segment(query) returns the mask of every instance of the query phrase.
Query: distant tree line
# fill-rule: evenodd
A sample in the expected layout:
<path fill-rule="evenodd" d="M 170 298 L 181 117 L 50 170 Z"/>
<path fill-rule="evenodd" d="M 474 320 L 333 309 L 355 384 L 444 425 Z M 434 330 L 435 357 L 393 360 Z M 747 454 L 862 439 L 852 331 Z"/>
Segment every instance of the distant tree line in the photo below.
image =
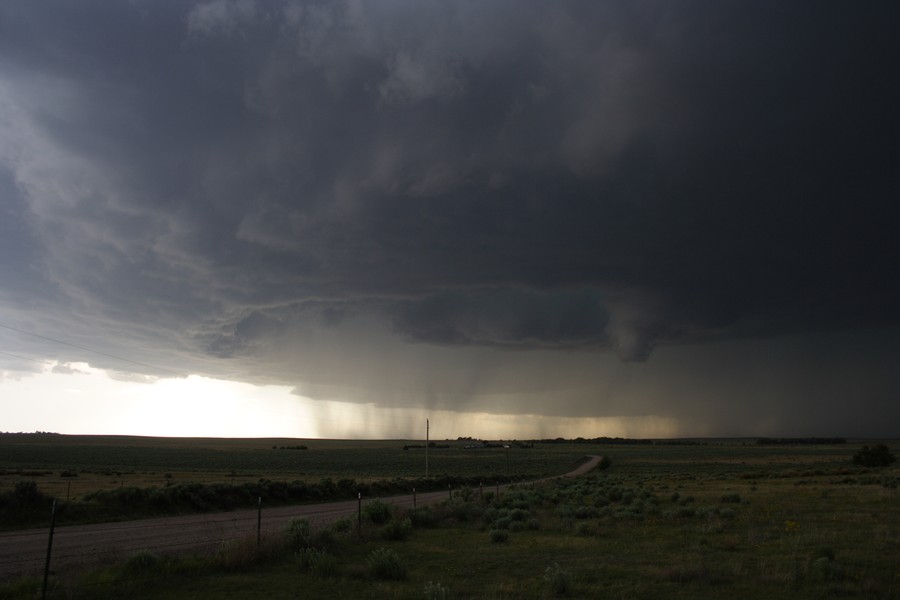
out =
<path fill-rule="evenodd" d="M 615 437 L 604 437 L 587 438 L 579 437 L 572 439 L 559 438 L 536 440 L 535 443 L 552 444 L 568 443 L 583 444 L 625 445 L 656 445 L 689 446 L 708 445 L 708 442 L 694 439 L 642 439 Z"/>
<path fill-rule="evenodd" d="M 757 445 L 830 445 L 845 444 L 847 439 L 840 437 L 817 437 L 795 438 L 774 438 L 762 437 L 757 439 Z"/>
<path fill-rule="evenodd" d="M 446 449 L 452 447 L 448 444 L 439 444 L 433 441 L 428 442 L 427 447 L 430 448 Z M 422 449 L 426 447 L 426 444 L 408 444 L 403 446 L 403 450 L 416 449 Z"/>

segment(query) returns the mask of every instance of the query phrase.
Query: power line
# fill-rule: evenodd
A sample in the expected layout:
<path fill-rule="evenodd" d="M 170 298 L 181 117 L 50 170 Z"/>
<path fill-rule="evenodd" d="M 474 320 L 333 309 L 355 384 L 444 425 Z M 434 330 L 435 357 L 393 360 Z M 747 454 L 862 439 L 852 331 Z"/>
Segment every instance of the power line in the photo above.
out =
<path fill-rule="evenodd" d="M 152 365 L 94 349 L 38 334 L 0 323 L 0 328 L 59 344 L 116 360 L 147 368 L 154 370 L 166 372 L 178 376 L 183 376 L 183 374 L 172 370 Z M 30 361 L 35 359 L 26 359 Z"/>
<path fill-rule="evenodd" d="M 38 359 L 26 357 L 7 352 L 3 351 L 0 351 L 0 354 L 21 360 L 30 361 L 38 363 L 42 363 L 45 361 Z"/>

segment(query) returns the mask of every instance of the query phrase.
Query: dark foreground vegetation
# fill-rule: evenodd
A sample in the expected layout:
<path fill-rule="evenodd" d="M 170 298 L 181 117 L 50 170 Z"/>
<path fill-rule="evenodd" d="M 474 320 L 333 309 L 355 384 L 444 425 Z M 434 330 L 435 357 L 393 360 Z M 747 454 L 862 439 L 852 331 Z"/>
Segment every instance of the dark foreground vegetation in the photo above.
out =
<path fill-rule="evenodd" d="M 90 572 L 57 573 L 51 580 L 50 598 L 376 598 L 531 599 L 561 597 L 582 598 L 900 598 L 900 473 L 894 466 L 871 468 L 852 463 L 859 444 L 761 447 L 743 444 L 690 446 L 611 445 L 590 447 L 591 453 L 611 456 L 610 468 L 575 479 L 524 485 L 497 495 L 486 488 L 460 486 L 449 501 L 428 508 L 399 509 L 370 498 L 363 503 L 361 531 L 356 517 L 343 518 L 318 531 L 298 520 L 280 534 L 257 540 L 253 536 L 226 544 L 211 556 L 142 552 Z M 0 598 L 34 598 L 40 588 L 37 578 L 0 583 Z"/>
<path fill-rule="evenodd" d="M 93 523 L 177 515 L 230 511 L 255 506 L 260 501 L 267 507 L 326 502 L 356 498 L 358 493 L 368 497 L 407 494 L 414 490 L 421 492 L 452 489 L 479 485 L 483 478 L 441 476 L 433 478 L 379 480 L 370 482 L 360 482 L 353 479 L 332 480 L 328 477 L 316 483 L 277 481 L 262 479 L 256 482 L 239 484 L 190 482 L 160 487 L 122 487 L 91 492 L 78 499 L 59 503 L 56 514 L 57 523 L 61 525 Z M 0 493 L 0 529 L 18 529 L 46 526 L 53 498 L 39 490 L 35 481 L 19 481 L 12 490 Z M 492 483 L 507 483 L 507 476 L 493 475 L 486 480 Z"/>

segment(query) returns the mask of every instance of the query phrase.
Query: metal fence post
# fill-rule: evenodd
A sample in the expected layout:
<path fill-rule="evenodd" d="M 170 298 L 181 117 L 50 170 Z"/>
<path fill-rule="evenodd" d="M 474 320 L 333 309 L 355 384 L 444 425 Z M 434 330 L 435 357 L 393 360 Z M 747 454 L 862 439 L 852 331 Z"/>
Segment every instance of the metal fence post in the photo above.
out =
<path fill-rule="evenodd" d="M 46 557 L 41 598 L 46 599 L 52 548 L 53 538 L 55 526 L 56 506 L 56 499 L 53 499 L 51 511 L 51 521 L 49 533 L 49 537 Z"/>
<path fill-rule="evenodd" d="M 257 547 L 259 547 L 261 542 L 261 505 L 262 499 L 260 495 L 258 498 L 257 533 Z"/>

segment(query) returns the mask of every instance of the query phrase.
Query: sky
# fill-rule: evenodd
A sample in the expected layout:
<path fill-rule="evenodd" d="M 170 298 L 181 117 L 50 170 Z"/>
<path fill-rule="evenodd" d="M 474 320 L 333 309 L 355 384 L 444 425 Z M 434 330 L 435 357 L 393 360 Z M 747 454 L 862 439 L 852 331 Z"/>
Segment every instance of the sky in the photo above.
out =
<path fill-rule="evenodd" d="M 0 430 L 183 436 L 421 438 L 429 418 L 432 438 L 771 436 L 899 437 L 900 416 L 900 79 L 898 73 L 900 6 L 897 2 L 691 1 L 254 0 L 78 2 L 13 0 L 0 4 Z"/>

